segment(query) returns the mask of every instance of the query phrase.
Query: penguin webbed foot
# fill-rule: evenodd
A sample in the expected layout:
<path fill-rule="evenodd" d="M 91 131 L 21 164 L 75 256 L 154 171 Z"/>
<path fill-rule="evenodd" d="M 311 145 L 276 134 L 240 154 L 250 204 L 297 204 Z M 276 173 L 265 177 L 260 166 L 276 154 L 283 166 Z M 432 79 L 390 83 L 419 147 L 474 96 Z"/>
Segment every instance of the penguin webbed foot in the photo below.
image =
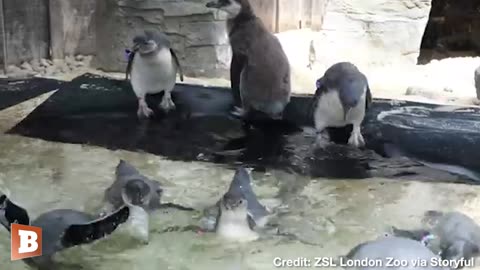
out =
<path fill-rule="evenodd" d="M 327 131 L 328 130 L 323 130 L 319 132 L 317 131 L 316 139 L 314 144 L 315 148 L 317 148 L 321 149 L 326 148 L 329 144 L 330 146 L 330 137 Z"/>
<path fill-rule="evenodd" d="M 139 98 L 138 105 L 138 109 L 137 114 L 139 118 L 148 118 L 154 115 L 154 114 L 153 110 L 149 108 L 147 103 L 146 103 L 145 99 Z"/>
<path fill-rule="evenodd" d="M 159 108 L 164 111 L 167 112 L 169 112 L 175 109 L 176 107 L 176 106 L 172 99 L 170 94 L 165 92 L 165 93 L 160 104 L 159 103 Z"/>
<path fill-rule="evenodd" d="M 357 148 L 364 147 L 365 145 L 365 141 L 362 134 L 361 133 L 359 128 L 354 128 L 351 133 L 350 137 L 348 141 L 348 144 L 352 146 Z"/>

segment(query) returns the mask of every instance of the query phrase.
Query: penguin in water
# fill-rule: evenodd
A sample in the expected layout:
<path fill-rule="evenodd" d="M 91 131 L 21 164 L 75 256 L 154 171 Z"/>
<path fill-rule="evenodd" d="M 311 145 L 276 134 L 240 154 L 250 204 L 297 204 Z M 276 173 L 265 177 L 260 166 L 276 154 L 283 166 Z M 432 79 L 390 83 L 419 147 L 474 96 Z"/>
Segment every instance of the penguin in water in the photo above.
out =
<path fill-rule="evenodd" d="M 168 37 L 163 33 L 150 30 L 145 30 L 144 34 L 135 36 L 133 40 L 134 46 L 132 51 L 128 53 L 128 61 L 126 73 L 126 80 L 130 76 L 131 85 L 138 99 L 138 108 L 137 115 L 140 117 L 149 117 L 153 115 L 153 110 L 149 108 L 146 102 L 146 95 L 159 93 L 165 91 L 159 107 L 167 112 L 175 108 L 175 105 L 171 97 L 171 93 L 176 83 L 176 76 L 178 71 L 180 74 L 180 80 L 183 81 L 183 72 L 177 56 L 175 52 L 171 47 Z"/>
<path fill-rule="evenodd" d="M 193 211 L 194 209 L 171 203 L 162 203 L 161 200 L 163 190 L 159 182 L 150 179 L 140 173 L 135 167 L 124 160 L 120 160 L 115 171 L 115 180 L 105 191 L 104 196 L 104 200 L 107 204 L 107 212 L 112 209 L 116 209 L 126 203 L 122 195 L 122 191 L 125 187 L 126 196 L 129 197 L 134 198 L 132 203 L 141 207 L 148 212 L 158 209 L 165 208 L 174 208 L 187 211 Z M 129 182 L 132 180 L 138 180 L 134 182 Z"/>
<path fill-rule="evenodd" d="M 353 128 L 347 144 L 357 147 L 365 146 L 365 142 L 361 132 L 361 125 L 364 119 L 366 112 L 372 101 L 372 97 L 367 78 L 356 66 L 348 62 L 339 62 L 327 69 L 323 77 L 316 81 L 316 91 L 313 99 L 312 110 L 317 137 L 317 146 L 322 147 L 326 146 L 330 140 L 326 128 L 331 127 L 343 127 L 352 124 Z"/>
<path fill-rule="evenodd" d="M 119 225 L 127 221 L 130 215 L 130 210 L 128 206 L 124 206 L 109 214 L 100 218 L 96 218 L 86 213 L 71 209 L 59 209 L 46 212 L 37 217 L 35 220 L 31 221 L 27 211 L 10 200 L 5 194 L 0 196 L 0 223 L 10 232 L 12 223 L 42 227 L 42 256 L 24 259 L 24 262 L 33 267 L 40 269 L 51 269 L 55 264 L 53 260 L 53 255 L 57 252 L 75 246 L 90 243 L 94 241 L 105 237 L 115 231 Z"/>
<path fill-rule="evenodd" d="M 247 118 L 258 116 L 262 119 L 282 119 L 284 109 L 290 100 L 291 90 L 290 65 L 287 57 L 277 37 L 269 32 L 261 20 L 255 14 L 251 5 L 248 0 L 219 0 L 206 3 L 206 7 L 218 9 L 227 13 L 228 18 L 227 23 L 228 35 L 232 51 L 232 57 L 230 69 L 231 86 L 235 103 L 233 114 Z"/>
<path fill-rule="evenodd" d="M 369 260 L 369 263 L 374 265 L 367 265 L 353 268 L 359 270 L 379 269 L 416 270 L 426 269 L 429 270 L 438 270 L 442 269 L 446 270 L 449 268 L 442 268 L 433 263 L 435 260 L 439 261 L 441 257 L 439 257 L 426 247 L 417 241 L 405 238 L 392 236 L 393 237 L 386 237 L 362 243 L 356 246 L 346 255 L 339 258 L 343 268 L 348 270 L 348 264 L 353 265 L 362 260 Z M 392 264 L 398 262 L 407 263 L 407 265 Z M 381 263 L 376 263 L 376 260 L 381 260 Z M 426 262 L 426 265 L 422 265 L 421 262 Z M 416 261 L 419 263 L 415 265 Z"/>
<path fill-rule="evenodd" d="M 465 262 L 472 258 L 480 256 L 480 227 L 471 217 L 459 212 L 451 212 L 427 211 L 424 215 L 424 221 L 434 226 L 429 230 L 424 229 L 412 230 L 403 230 L 392 227 L 394 235 L 405 237 L 422 242 L 432 250 L 437 253 L 445 260 L 453 260 L 461 262 Z M 425 240 L 430 239 L 437 239 L 437 241 L 430 243 Z M 463 268 L 463 265 L 459 265 L 457 269 Z"/>
<path fill-rule="evenodd" d="M 209 231 L 215 231 L 217 235 L 225 239 L 237 242 L 244 242 L 256 240 L 259 236 L 255 229 L 265 227 L 271 214 L 269 210 L 259 202 L 251 186 L 252 177 L 250 171 L 243 167 L 239 167 L 235 173 L 233 179 L 227 192 L 222 197 L 213 207 L 206 209 L 205 214 L 207 219 L 205 229 Z"/>

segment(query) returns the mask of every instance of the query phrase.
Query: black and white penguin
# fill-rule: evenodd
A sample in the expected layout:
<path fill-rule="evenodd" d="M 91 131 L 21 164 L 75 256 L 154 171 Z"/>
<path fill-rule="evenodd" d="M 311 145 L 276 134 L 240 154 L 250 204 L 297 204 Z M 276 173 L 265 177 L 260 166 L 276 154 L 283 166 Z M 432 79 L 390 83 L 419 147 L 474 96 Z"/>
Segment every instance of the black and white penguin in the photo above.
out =
<path fill-rule="evenodd" d="M 171 97 L 171 93 L 176 83 L 176 76 L 178 71 L 180 74 L 180 80 L 183 81 L 183 73 L 177 56 L 175 52 L 171 47 L 171 43 L 165 34 L 157 31 L 147 30 L 143 34 L 135 36 L 133 40 L 134 45 L 133 50 L 129 53 L 126 74 L 126 79 L 130 75 L 130 79 L 132 87 L 138 99 L 138 109 L 137 113 L 139 117 L 150 117 L 153 113 L 152 109 L 147 106 L 146 99 L 146 95 L 159 93 L 164 91 L 164 95 L 159 107 L 167 112 L 175 108 L 175 105 Z"/>
<path fill-rule="evenodd" d="M 344 127 L 350 124 L 354 126 L 348 142 L 352 146 L 359 147 L 364 146 L 365 142 L 361 132 L 361 126 L 365 116 L 366 111 L 372 102 L 372 97 L 367 78 L 356 66 L 348 62 L 341 62 L 335 64 L 328 68 L 323 76 L 316 81 L 316 90 L 312 105 L 312 110 L 317 137 L 317 146 L 322 147 L 329 143 L 329 137 L 326 128 L 331 127 Z"/>

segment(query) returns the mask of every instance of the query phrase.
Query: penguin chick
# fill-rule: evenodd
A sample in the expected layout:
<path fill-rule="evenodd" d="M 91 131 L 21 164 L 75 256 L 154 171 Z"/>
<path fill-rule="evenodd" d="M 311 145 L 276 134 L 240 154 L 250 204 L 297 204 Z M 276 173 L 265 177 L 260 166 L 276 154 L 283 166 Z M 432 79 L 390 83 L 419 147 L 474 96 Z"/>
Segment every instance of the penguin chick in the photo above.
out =
<path fill-rule="evenodd" d="M 56 264 L 53 260 L 54 254 L 60 251 L 74 246 L 91 243 L 96 240 L 103 238 L 115 231 L 119 225 L 127 221 L 130 215 L 130 209 L 126 206 L 120 208 L 106 216 L 96 219 L 93 216 L 83 212 L 71 209 L 57 209 L 43 213 L 31 222 L 27 211 L 23 208 L 12 202 L 6 195 L 0 196 L 0 223 L 9 231 L 11 231 L 11 224 L 15 223 L 40 227 L 42 228 L 42 256 L 24 259 L 23 261 L 29 265 L 41 269 L 53 269 Z"/>
<path fill-rule="evenodd" d="M 392 236 L 362 243 L 356 246 L 346 255 L 341 257 L 343 269 L 357 269 L 361 270 L 380 269 L 385 270 L 389 269 L 406 270 L 418 270 L 422 269 L 437 270 L 443 269 L 446 270 L 449 268 L 442 268 L 433 263 L 436 259 L 438 261 L 440 258 L 419 242 L 414 240 L 405 238 Z M 370 265 L 355 267 L 349 265 L 354 265 L 355 261 L 368 260 L 382 260 L 382 263 L 373 263 Z M 391 264 L 393 260 L 407 263 L 407 265 L 399 265 Z M 427 265 L 416 264 L 414 263 L 420 261 L 425 261 Z"/>
<path fill-rule="evenodd" d="M 215 230 L 218 236 L 231 241 L 240 242 L 245 242 L 257 240 L 259 236 L 254 230 L 255 223 L 248 212 L 248 202 L 243 193 L 242 193 L 237 190 L 227 192 L 222 198 L 219 203 L 220 204 Z"/>
<path fill-rule="evenodd" d="M 125 204 L 129 207 L 130 211 L 130 217 L 127 222 L 130 234 L 144 244 L 149 244 L 149 213 L 144 209 L 148 209 L 148 203 L 150 202 L 152 194 L 150 190 L 150 187 L 147 182 L 138 179 L 134 179 L 128 181 L 125 185 L 122 190 L 122 199 Z"/>
<path fill-rule="evenodd" d="M 356 66 L 348 62 L 339 62 L 327 69 L 323 77 L 317 80 L 316 85 L 316 91 L 314 96 L 312 105 L 314 122 L 317 133 L 317 145 L 321 147 L 325 146 L 329 141 L 329 137 L 326 128 L 331 127 L 343 127 L 352 123 L 353 129 L 347 144 L 357 147 L 365 146 L 364 138 L 361 133 L 361 125 L 364 119 L 366 111 L 370 106 L 372 98 L 370 90 L 366 76 L 358 70 Z"/>
<path fill-rule="evenodd" d="M 154 112 L 149 108 L 146 102 L 146 95 L 159 93 L 165 91 L 159 107 L 167 112 L 175 108 L 175 105 L 171 97 L 171 93 L 175 85 L 177 70 L 180 74 L 180 80 L 183 81 L 183 73 L 177 56 L 173 49 L 167 36 L 163 33 L 155 31 L 147 30 L 143 34 L 135 36 L 133 40 L 133 51 L 129 53 L 126 74 L 126 79 L 130 75 L 130 79 L 133 90 L 138 99 L 138 108 L 137 115 L 140 117 L 150 117 Z"/>
<path fill-rule="evenodd" d="M 427 232 L 439 240 L 439 244 L 429 248 L 440 253 L 442 259 L 449 260 L 454 260 L 460 262 L 456 269 L 463 268 L 462 262 L 467 262 L 469 259 L 480 256 L 480 227 L 475 221 L 465 214 L 458 212 L 450 212 L 428 211 L 424 214 L 424 221 L 433 224 L 433 228 Z M 414 240 L 421 241 L 424 230 L 403 230 L 395 229 L 394 231 L 395 235 L 407 237 Z"/>
<path fill-rule="evenodd" d="M 162 203 L 161 199 L 164 191 L 159 182 L 149 178 L 142 174 L 131 164 L 124 160 L 120 160 L 115 170 L 115 181 L 104 191 L 104 200 L 107 204 L 104 211 L 108 212 L 121 206 L 126 202 L 122 196 L 122 189 L 126 192 L 127 197 L 131 200 L 133 204 L 143 208 L 146 212 L 151 212 L 158 209 L 171 208 L 184 211 L 193 211 L 194 209 L 173 203 Z M 134 183 L 130 181 L 135 180 Z"/>
<path fill-rule="evenodd" d="M 291 90 L 290 65 L 282 46 L 277 37 L 269 32 L 261 20 L 255 14 L 248 0 L 218 0 L 206 3 L 206 7 L 225 11 L 228 17 L 227 22 L 228 35 L 232 51 L 232 57 L 230 69 L 231 86 L 235 103 L 234 113 L 247 118 L 254 112 L 258 116 L 274 119 L 281 119 L 286 105 L 290 102 Z"/>

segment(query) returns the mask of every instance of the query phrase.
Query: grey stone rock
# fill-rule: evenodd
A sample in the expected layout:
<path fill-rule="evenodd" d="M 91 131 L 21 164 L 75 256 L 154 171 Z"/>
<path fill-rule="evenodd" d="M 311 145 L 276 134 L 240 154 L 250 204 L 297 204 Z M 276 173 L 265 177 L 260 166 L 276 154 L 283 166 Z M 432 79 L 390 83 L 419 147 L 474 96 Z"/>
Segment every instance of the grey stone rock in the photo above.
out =
<path fill-rule="evenodd" d="M 75 65 L 75 61 L 74 57 L 70 56 L 66 56 L 65 61 L 65 63 L 69 66 L 73 66 Z"/>
<path fill-rule="evenodd" d="M 145 29 L 154 29 L 163 31 L 169 36 L 173 48 L 177 53 L 185 75 L 190 76 L 197 74 L 208 77 L 217 77 L 220 73 L 224 78 L 228 73 L 224 63 L 230 61 L 229 54 L 225 48 L 228 43 L 225 27 L 225 14 L 205 7 L 206 0 L 162 1 L 147 0 L 143 1 L 125 0 L 121 1 L 113 0 L 97 1 L 96 24 L 97 33 L 96 38 L 96 54 L 93 62 L 88 64 L 106 71 L 124 72 L 126 65 L 126 61 L 124 57 L 124 49 L 130 47 L 134 36 Z"/>
<path fill-rule="evenodd" d="M 25 70 L 28 71 L 33 71 L 33 69 L 31 65 L 27 62 L 23 62 L 20 67 Z"/>
<path fill-rule="evenodd" d="M 7 66 L 6 70 L 8 74 L 22 73 L 20 72 L 22 72 L 21 68 L 18 67 L 14 65 L 11 65 Z"/>
<path fill-rule="evenodd" d="M 22 70 L 21 68 L 14 65 L 11 65 L 7 67 L 7 74 L 8 78 L 19 79 L 31 77 L 35 75 L 35 73 L 34 71 Z"/>
<path fill-rule="evenodd" d="M 479 99 L 480 101 L 480 66 L 475 70 L 474 75 L 474 79 L 476 91 L 477 99 Z"/>
<path fill-rule="evenodd" d="M 42 67 L 46 67 L 45 68 L 50 66 L 50 64 L 47 59 L 40 59 L 40 64 Z"/>
<path fill-rule="evenodd" d="M 56 66 L 48 66 L 45 70 L 44 75 L 49 76 L 53 76 L 57 71 L 55 67 Z"/>
<path fill-rule="evenodd" d="M 416 65 L 420 50 L 420 46 L 429 17 L 432 0 L 400 0 L 396 1 L 384 0 L 364 0 L 360 1 L 338 0 L 326 2 L 325 13 L 321 31 L 316 36 L 315 44 L 317 52 L 326 51 L 335 51 L 335 53 L 323 53 L 317 55 L 317 62 L 328 66 L 336 62 L 340 59 L 347 59 L 351 62 L 368 65 L 384 65 L 397 64 Z M 356 48 L 352 51 L 352 43 Z"/>
<path fill-rule="evenodd" d="M 75 58 L 76 61 L 83 61 L 84 60 L 84 56 L 82 55 L 76 55 Z"/>
<path fill-rule="evenodd" d="M 43 69 L 44 68 L 40 65 L 40 61 L 36 59 L 30 62 L 31 68 L 32 66 L 33 71 L 37 72 L 41 72 Z"/>
<path fill-rule="evenodd" d="M 195 46 L 218 45 L 228 45 L 229 43 L 226 26 L 225 22 L 194 22 L 182 24 L 180 31 L 186 35 L 186 46 Z"/>

